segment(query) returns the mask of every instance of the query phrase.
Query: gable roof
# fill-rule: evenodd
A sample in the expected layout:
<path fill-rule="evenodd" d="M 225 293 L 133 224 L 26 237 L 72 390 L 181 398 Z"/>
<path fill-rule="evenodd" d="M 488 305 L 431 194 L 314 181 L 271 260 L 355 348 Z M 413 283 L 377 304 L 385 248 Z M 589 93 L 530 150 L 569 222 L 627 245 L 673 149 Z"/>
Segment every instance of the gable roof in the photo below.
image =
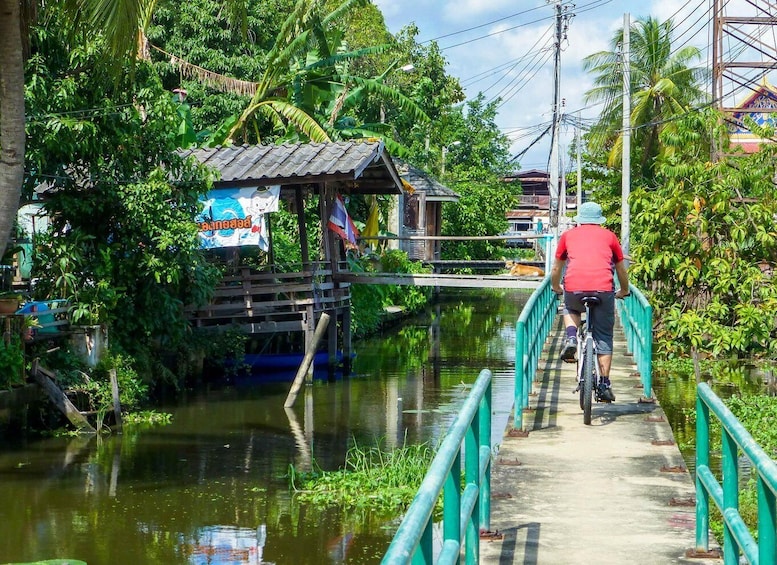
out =
<path fill-rule="evenodd" d="M 355 194 L 401 194 L 402 182 L 382 141 L 339 141 L 339 142 L 272 145 L 249 145 L 191 149 L 180 151 L 183 157 L 193 156 L 201 163 L 219 170 L 220 177 L 216 185 L 244 186 L 293 185 L 339 181 L 345 182 L 341 192 Z"/>
<path fill-rule="evenodd" d="M 728 125 L 731 147 L 739 147 L 746 153 L 752 153 L 757 152 L 761 144 L 774 142 L 773 140 L 761 138 L 751 131 L 744 123 L 745 115 L 761 126 L 775 125 L 774 112 L 777 107 L 777 90 L 764 79 L 761 84 L 739 105 L 735 108 L 729 109 L 732 113 Z"/>
<path fill-rule="evenodd" d="M 400 159 L 394 158 L 394 164 L 401 177 L 416 191 L 425 193 L 427 202 L 437 202 L 447 201 L 454 202 L 460 199 L 461 196 L 423 171 L 411 165 Z"/>

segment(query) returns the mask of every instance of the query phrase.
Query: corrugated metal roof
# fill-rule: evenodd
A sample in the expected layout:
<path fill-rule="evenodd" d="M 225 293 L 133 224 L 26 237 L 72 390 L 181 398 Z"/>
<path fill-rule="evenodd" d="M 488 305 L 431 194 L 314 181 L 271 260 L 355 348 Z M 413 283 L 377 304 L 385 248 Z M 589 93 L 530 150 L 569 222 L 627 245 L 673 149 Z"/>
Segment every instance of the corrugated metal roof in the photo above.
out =
<path fill-rule="evenodd" d="M 399 159 L 394 158 L 394 164 L 401 177 L 411 185 L 417 191 L 425 192 L 427 201 L 457 201 L 461 196 L 423 171 Z"/>
<path fill-rule="evenodd" d="M 381 141 L 339 141 L 341 142 L 270 145 L 247 145 L 185 150 L 180 153 L 185 157 L 193 156 L 200 162 L 219 171 L 221 176 L 218 184 L 229 184 L 235 186 L 293 185 L 323 182 L 346 181 L 343 192 L 367 194 L 399 194 L 401 190 L 401 181 L 392 161 Z"/>

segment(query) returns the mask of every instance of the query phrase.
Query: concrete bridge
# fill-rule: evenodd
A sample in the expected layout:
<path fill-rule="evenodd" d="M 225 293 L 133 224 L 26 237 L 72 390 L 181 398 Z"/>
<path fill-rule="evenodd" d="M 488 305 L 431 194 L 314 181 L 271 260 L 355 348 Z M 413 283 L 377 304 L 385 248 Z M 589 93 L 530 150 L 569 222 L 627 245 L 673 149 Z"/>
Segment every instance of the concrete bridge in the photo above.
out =
<path fill-rule="evenodd" d="M 616 329 L 614 358 L 611 374 L 616 400 L 613 404 L 595 404 L 591 426 L 584 425 L 575 386 L 575 365 L 559 361 L 563 332 L 560 327 L 550 334 L 537 367 L 530 409 L 523 411 L 523 433 L 517 433 L 510 421 L 500 443 L 491 478 L 491 531 L 500 535 L 480 539 L 480 562 L 490 564 L 543 565 L 704 564 L 723 563 L 714 553 L 692 557 L 695 546 L 695 488 L 660 404 L 646 401 L 633 359 L 628 355 L 622 331 Z"/>

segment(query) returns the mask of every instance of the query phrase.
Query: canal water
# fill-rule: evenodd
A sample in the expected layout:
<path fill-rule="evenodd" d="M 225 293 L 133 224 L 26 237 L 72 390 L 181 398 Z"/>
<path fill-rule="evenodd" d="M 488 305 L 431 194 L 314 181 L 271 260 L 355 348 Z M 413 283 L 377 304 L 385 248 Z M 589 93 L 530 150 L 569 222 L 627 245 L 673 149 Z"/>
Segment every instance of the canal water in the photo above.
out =
<path fill-rule="evenodd" d="M 136 564 L 295 564 L 379 563 L 397 526 L 396 520 L 367 513 L 348 513 L 336 508 L 323 509 L 300 503 L 289 489 L 288 468 L 336 470 L 342 466 L 349 445 L 396 447 L 406 442 L 437 444 L 483 367 L 494 372 L 493 442 L 502 436 L 512 404 L 515 323 L 529 291 L 451 291 L 443 293 L 441 301 L 424 313 L 377 337 L 356 343 L 353 375 L 330 382 L 320 379 L 304 389 L 292 410 L 282 408 L 290 385 L 241 379 L 186 395 L 175 404 L 156 408 L 173 415 L 169 425 L 100 438 L 59 438 L 31 441 L 0 449 L 0 563 L 62 558 L 79 559 L 91 565 Z"/>

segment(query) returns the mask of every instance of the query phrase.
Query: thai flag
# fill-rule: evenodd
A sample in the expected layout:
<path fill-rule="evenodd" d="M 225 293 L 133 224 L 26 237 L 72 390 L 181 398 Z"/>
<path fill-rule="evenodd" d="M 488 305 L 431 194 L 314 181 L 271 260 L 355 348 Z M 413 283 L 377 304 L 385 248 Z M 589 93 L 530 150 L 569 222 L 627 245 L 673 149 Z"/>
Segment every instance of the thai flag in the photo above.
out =
<path fill-rule="evenodd" d="M 328 221 L 328 227 L 342 238 L 346 242 L 346 246 L 350 245 L 356 248 L 359 233 L 353 222 L 349 216 L 341 196 L 338 194 L 335 199 L 333 208 Z"/>

